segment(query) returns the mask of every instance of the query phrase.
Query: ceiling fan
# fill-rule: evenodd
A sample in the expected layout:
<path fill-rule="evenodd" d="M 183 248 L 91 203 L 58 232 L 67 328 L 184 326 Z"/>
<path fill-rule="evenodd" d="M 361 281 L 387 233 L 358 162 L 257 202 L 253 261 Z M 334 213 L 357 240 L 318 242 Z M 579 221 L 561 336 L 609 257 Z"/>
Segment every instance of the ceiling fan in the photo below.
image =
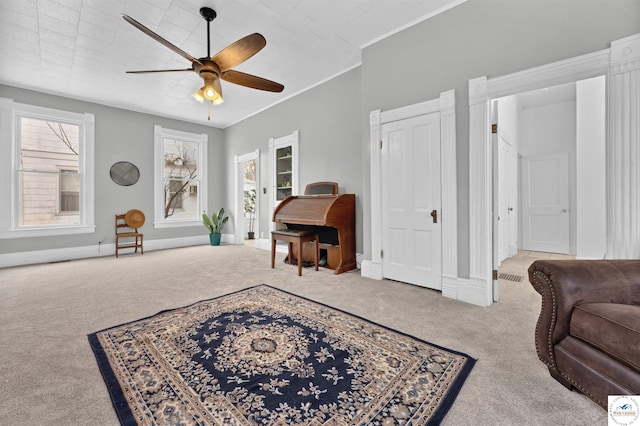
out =
<path fill-rule="evenodd" d="M 199 14 L 207 21 L 207 56 L 200 58 L 193 57 L 126 14 L 121 15 L 125 20 L 141 31 L 191 62 L 191 68 L 177 69 L 126 71 L 133 74 L 167 72 L 177 72 L 192 71 L 197 73 L 204 81 L 204 86 L 194 93 L 193 97 L 202 103 L 205 99 L 216 105 L 223 102 L 220 79 L 246 87 L 273 92 L 280 92 L 285 88 L 282 84 L 253 75 L 231 69 L 245 61 L 260 51 L 266 44 L 266 40 L 260 33 L 254 33 L 242 38 L 231 44 L 213 56 L 210 53 L 210 22 L 218 16 L 212 8 L 202 7 Z"/>

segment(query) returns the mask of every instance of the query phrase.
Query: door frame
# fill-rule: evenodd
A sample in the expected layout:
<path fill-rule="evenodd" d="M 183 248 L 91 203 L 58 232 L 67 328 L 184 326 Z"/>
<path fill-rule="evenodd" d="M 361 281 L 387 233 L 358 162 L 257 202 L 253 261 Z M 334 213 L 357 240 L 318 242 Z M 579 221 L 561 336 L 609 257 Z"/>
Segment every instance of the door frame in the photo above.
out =
<path fill-rule="evenodd" d="M 469 302 L 482 306 L 492 305 L 493 272 L 491 255 L 493 234 L 492 211 L 492 156 L 490 146 L 490 100 L 501 97 L 604 75 L 607 77 L 606 167 L 607 219 L 607 258 L 640 258 L 640 247 L 637 243 L 640 239 L 640 207 L 634 202 L 640 194 L 640 183 L 635 180 L 629 181 L 623 176 L 615 174 L 615 170 L 625 169 L 635 176 L 640 175 L 640 151 L 635 150 L 630 130 L 637 129 L 640 124 L 640 118 L 619 106 L 632 104 L 640 108 L 640 33 L 612 42 L 610 48 L 504 76 L 489 79 L 485 76 L 469 80 L 469 158 L 475 159 L 469 163 L 469 193 L 470 267 L 469 285 L 473 294 Z"/>
<path fill-rule="evenodd" d="M 235 190 L 235 205 L 236 213 L 234 216 L 234 234 L 235 244 L 244 244 L 244 236 L 242 223 L 244 218 L 244 163 L 252 160 L 256 160 L 256 200 L 254 226 L 254 231 L 256 236 L 260 235 L 259 223 L 260 213 L 260 195 L 259 191 L 260 185 L 260 150 L 256 149 L 255 151 L 241 155 L 234 156 Z M 258 247 L 260 239 L 256 238 L 255 243 Z"/>
<path fill-rule="evenodd" d="M 371 178 L 370 182 L 371 200 L 371 260 L 363 260 L 361 267 L 361 276 L 383 280 L 382 257 L 382 232 L 381 153 L 380 145 L 382 124 L 433 113 L 440 113 L 441 173 L 442 245 L 442 295 L 448 297 L 457 298 L 458 273 L 457 268 L 458 247 L 457 234 L 457 203 L 456 156 L 455 90 L 451 90 L 440 94 L 439 98 L 412 105 L 386 111 L 376 110 L 370 112 L 370 160 Z"/>

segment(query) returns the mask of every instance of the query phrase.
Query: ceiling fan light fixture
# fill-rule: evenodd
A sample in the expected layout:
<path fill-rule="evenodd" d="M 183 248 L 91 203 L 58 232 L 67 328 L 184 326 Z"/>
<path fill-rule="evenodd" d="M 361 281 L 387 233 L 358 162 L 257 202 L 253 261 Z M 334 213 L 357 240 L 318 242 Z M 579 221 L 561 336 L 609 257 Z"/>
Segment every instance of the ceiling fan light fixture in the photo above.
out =
<path fill-rule="evenodd" d="M 202 104 L 206 100 L 210 101 L 213 105 L 217 105 L 223 103 L 222 92 L 220 81 L 218 78 L 205 78 L 205 85 L 191 95 L 192 97 Z"/>
<path fill-rule="evenodd" d="M 206 87 L 205 90 L 205 97 L 210 100 L 214 99 L 217 95 L 216 91 L 212 88 L 214 87 Z"/>
<path fill-rule="evenodd" d="M 201 103 L 203 103 L 204 99 L 204 87 L 200 89 L 192 94 L 192 97 L 196 100 Z"/>
<path fill-rule="evenodd" d="M 205 84 L 201 90 L 203 97 L 208 100 L 212 102 L 213 105 L 217 105 L 223 103 L 222 92 L 221 86 L 219 78 L 205 78 Z"/>

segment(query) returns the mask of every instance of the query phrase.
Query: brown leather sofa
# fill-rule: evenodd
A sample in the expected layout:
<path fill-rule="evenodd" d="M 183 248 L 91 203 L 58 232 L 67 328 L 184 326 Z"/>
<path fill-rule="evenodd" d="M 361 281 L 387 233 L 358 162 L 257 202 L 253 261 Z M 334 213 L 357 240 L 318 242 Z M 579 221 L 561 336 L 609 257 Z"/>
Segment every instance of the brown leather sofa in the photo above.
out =
<path fill-rule="evenodd" d="M 528 269 L 530 283 L 542 297 L 542 307 L 535 331 L 535 341 L 538 357 L 548 368 L 551 376 L 568 388 L 578 390 L 606 409 L 608 395 L 640 395 L 640 260 L 537 260 Z"/>

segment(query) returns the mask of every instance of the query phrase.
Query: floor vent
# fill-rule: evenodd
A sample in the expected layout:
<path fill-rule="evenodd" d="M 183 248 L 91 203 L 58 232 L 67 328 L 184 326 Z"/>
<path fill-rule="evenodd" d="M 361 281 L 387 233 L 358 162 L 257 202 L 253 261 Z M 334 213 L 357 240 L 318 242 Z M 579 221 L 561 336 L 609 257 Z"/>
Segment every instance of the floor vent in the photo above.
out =
<path fill-rule="evenodd" d="M 519 275 L 509 274 L 503 273 L 499 273 L 498 278 L 501 279 L 517 282 L 521 282 L 523 279 L 523 277 Z"/>

